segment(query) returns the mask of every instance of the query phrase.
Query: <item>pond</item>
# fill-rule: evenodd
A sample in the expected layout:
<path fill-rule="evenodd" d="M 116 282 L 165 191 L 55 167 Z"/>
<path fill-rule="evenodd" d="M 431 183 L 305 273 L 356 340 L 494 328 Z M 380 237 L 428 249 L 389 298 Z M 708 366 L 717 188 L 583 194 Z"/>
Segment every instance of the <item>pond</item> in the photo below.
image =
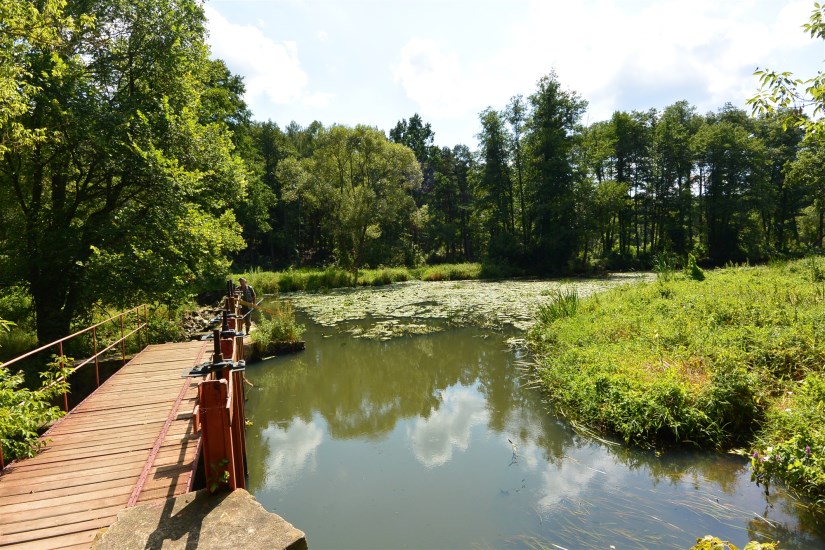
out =
<path fill-rule="evenodd" d="M 323 320 L 299 295 L 294 301 L 306 326 L 307 350 L 296 355 L 271 359 L 248 367 L 245 375 L 254 386 L 247 393 L 249 489 L 263 505 L 305 531 L 310 548 L 611 548 L 688 548 L 701 536 L 709 533 L 742 546 L 749 540 L 782 540 L 782 549 L 825 547 L 825 534 L 802 504 L 772 489 L 770 496 L 750 482 L 748 462 L 735 456 L 681 451 L 657 454 L 632 450 L 577 430 L 555 415 L 539 390 L 526 386 L 521 352 L 509 344 L 522 333 L 500 326 L 495 329 L 457 326 L 454 317 L 404 315 L 393 319 L 383 310 Z M 369 300 L 370 292 L 350 291 L 325 298 L 363 304 Z"/>

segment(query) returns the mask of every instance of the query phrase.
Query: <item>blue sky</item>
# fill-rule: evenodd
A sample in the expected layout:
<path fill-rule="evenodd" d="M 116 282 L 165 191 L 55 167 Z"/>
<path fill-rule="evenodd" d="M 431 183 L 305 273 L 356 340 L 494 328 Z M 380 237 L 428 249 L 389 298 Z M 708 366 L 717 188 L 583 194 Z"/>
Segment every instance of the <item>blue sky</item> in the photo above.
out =
<path fill-rule="evenodd" d="M 436 145 L 447 146 L 463 143 L 476 148 L 479 112 L 489 106 L 501 110 L 515 94 L 531 95 L 539 78 L 555 69 L 564 88 L 575 91 L 590 103 L 584 122 L 608 119 L 615 110 L 663 108 L 684 98 L 701 112 L 714 111 L 728 101 L 740 107 L 758 88 L 753 72 L 758 66 L 793 71 L 797 77 L 809 78 L 825 66 L 825 43 L 812 39 L 801 28 L 814 8 L 812 0 L 378 0 L 207 0 L 205 6 L 213 56 L 225 60 L 231 71 L 244 77 L 247 101 L 256 120 L 273 120 L 283 127 L 293 120 L 304 126 L 317 119 L 325 124 L 366 124 L 386 130 L 417 112 L 434 128 Z"/>

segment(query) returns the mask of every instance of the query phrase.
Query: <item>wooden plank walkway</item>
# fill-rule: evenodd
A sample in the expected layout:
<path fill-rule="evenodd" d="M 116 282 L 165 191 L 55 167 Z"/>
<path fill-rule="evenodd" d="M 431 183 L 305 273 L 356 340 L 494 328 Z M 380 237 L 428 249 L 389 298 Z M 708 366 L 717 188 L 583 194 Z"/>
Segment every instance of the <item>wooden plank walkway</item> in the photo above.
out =
<path fill-rule="evenodd" d="M 181 379 L 183 370 L 203 361 L 209 343 L 199 341 L 148 346 L 44 435 L 50 442 L 37 457 L 10 464 L 0 478 L 0 546 L 7 548 L 88 548 L 98 530 L 113 523 L 119 511 L 129 506 L 182 494 L 190 490 L 199 441 L 193 430 L 192 412 L 196 402 L 198 379 Z"/>

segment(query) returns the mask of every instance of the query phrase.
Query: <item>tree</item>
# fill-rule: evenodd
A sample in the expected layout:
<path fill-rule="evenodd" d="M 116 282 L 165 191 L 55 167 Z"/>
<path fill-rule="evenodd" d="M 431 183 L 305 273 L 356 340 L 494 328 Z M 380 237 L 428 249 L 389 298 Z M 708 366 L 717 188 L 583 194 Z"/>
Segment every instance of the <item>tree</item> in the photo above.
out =
<path fill-rule="evenodd" d="M 716 114 L 708 116 L 706 124 L 701 127 L 694 137 L 693 144 L 697 160 L 704 176 L 705 193 L 703 198 L 706 224 L 706 238 L 709 257 L 716 262 L 740 260 L 746 255 L 743 246 L 742 234 L 750 222 L 750 200 L 754 189 L 760 186 L 760 179 L 764 177 L 764 165 L 765 157 L 763 144 L 753 133 L 752 128 L 744 112 L 727 105 Z"/>
<path fill-rule="evenodd" d="M 481 149 L 479 153 L 479 181 L 480 201 L 485 213 L 490 240 L 488 255 L 498 261 L 512 259 L 515 232 L 514 203 L 513 188 L 509 161 L 510 155 L 509 147 L 510 141 L 503 114 L 488 107 L 479 115 L 482 129 L 478 136 Z"/>
<path fill-rule="evenodd" d="M 222 275 L 228 269 L 227 253 L 242 247 L 231 208 L 242 196 L 246 174 L 241 161 L 232 154 L 231 134 L 226 120 L 205 120 L 201 99 L 209 89 L 210 71 L 216 66 L 208 61 L 202 5 L 194 0 L 100 0 L 92 2 L 44 2 L 50 22 L 59 24 L 53 33 L 33 32 L 31 26 L 8 24 L 12 44 L 24 44 L 14 56 L 17 88 L 25 97 L 25 109 L 4 110 L 0 164 L 0 196 L 5 222 L 0 234 L 0 261 L 27 283 L 36 308 L 38 340 L 47 342 L 67 334 L 72 320 L 100 299 L 116 305 L 152 297 L 178 301 L 196 290 L 195 281 Z M 14 1 L 13 6 L 31 14 L 39 3 Z"/>
<path fill-rule="evenodd" d="M 518 208 L 522 245 L 526 250 L 530 237 L 530 225 L 528 221 L 525 197 L 526 171 L 523 148 L 524 136 L 526 124 L 529 117 L 528 107 L 521 95 L 513 96 L 505 111 L 505 117 L 510 127 L 511 142 L 510 147 L 512 157 L 513 175 L 518 203 Z"/>
<path fill-rule="evenodd" d="M 809 203 L 808 207 L 812 212 L 814 220 L 815 236 L 811 243 L 817 248 L 823 249 L 825 234 L 825 172 L 823 168 L 825 164 L 825 135 L 816 133 L 806 137 L 796 158 L 789 166 L 787 177 L 789 185 L 793 188 L 803 188 L 806 192 Z"/>
<path fill-rule="evenodd" d="M 571 154 L 574 143 L 574 131 L 587 105 L 576 93 L 563 90 L 554 72 L 540 79 L 537 91 L 529 97 L 532 115 L 527 125 L 527 142 L 530 154 L 532 180 L 530 184 L 529 201 L 534 232 L 535 255 L 538 259 L 538 269 L 546 271 L 564 270 L 577 251 L 579 236 L 576 231 L 577 224 L 572 215 L 575 210 L 574 185 L 575 181 L 571 159 Z"/>
<path fill-rule="evenodd" d="M 806 79 L 797 79 L 789 72 L 779 72 L 768 69 L 757 69 L 754 74 L 759 77 L 760 89 L 758 93 L 747 101 L 755 114 L 781 113 L 784 125 L 802 127 L 808 134 L 825 131 L 825 90 L 825 73 L 821 70 L 813 77 Z M 825 39 L 825 5 L 816 2 L 808 22 L 803 25 L 803 29 L 813 38 Z M 806 117 L 805 109 L 810 109 L 812 118 Z"/>
<path fill-rule="evenodd" d="M 299 193 L 317 211 L 324 213 L 320 221 L 324 231 L 332 236 L 335 251 L 340 264 L 357 275 L 370 242 L 378 239 L 386 229 L 410 224 L 415 207 L 411 192 L 420 186 L 422 177 L 420 167 L 412 151 L 406 146 L 389 142 L 381 131 L 365 126 L 354 127 L 335 126 L 319 131 L 317 146 L 311 158 L 304 163 L 288 162 L 281 173 L 285 177 L 284 186 L 296 183 L 301 187 Z"/>

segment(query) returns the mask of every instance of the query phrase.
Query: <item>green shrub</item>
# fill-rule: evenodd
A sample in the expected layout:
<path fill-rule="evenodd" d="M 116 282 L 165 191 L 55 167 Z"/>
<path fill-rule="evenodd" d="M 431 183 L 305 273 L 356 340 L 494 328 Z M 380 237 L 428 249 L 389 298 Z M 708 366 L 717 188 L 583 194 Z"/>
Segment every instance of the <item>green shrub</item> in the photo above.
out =
<path fill-rule="evenodd" d="M 706 278 L 704 272 L 697 264 L 695 256 L 693 254 L 689 254 L 684 269 L 685 275 L 689 278 L 698 281 L 702 281 Z"/>
<path fill-rule="evenodd" d="M 16 326 L 7 331 L 3 330 L 0 331 L 0 360 L 8 360 L 21 355 L 37 347 L 37 338 L 34 332 L 25 331 Z"/>
<path fill-rule="evenodd" d="M 579 301 L 572 316 L 557 298 L 538 312 L 538 322 L 527 335 L 538 358 L 537 375 L 558 406 L 572 418 L 640 446 L 660 446 L 675 442 L 687 442 L 713 448 L 752 448 L 754 479 L 760 482 L 783 481 L 793 490 L 825 502 L 825 373 L 825 285 L 817 280 L 810 259 L 757 267 L 735 266 L 709 272 L 702 286 L 685 277 L 675 277 L 667 282 L 622 287 Z"/>
<path fill-rule="evenodd" d="M 771 481 L 782 480 L 797 492 L 815 498 L 820 505 L 825 504 L 825 405 L 825 373 L 811 373 L 793 390 L 789 390 L 771 411 L 767 422 L 757 441 L 751 459 L 753 479 L 768 486 Z"/>
<path fill-rule="evenodd" d="M 53 360 L 41 375 L 42 387 L 36 390 L 30 390 L 24 387 L 24 375 L 22 371 L 15 373 L 4 367 L 0 367 L 0 443 L 5 461 L 34 456 L 44 444 L 38 437 L 41 429 L 44 425 L 61 417 L 65 413 L 59 408 L 51 404 L 53 399 L 69 389 L 67 380 L 71 358 L 53 356 Z"/>
<path fill-rule="evenodd" d="M 279 302 L 268 306 L 270 317 L 261 319 L 256 325 L 256 330 L 251 333 L 253 344 L 260 353 L 264 353 L 269 344 L 278 343 L 290 343 L 299 341 L 306 327 L 296 322 L 293 305 L 289 302 Z"/>

